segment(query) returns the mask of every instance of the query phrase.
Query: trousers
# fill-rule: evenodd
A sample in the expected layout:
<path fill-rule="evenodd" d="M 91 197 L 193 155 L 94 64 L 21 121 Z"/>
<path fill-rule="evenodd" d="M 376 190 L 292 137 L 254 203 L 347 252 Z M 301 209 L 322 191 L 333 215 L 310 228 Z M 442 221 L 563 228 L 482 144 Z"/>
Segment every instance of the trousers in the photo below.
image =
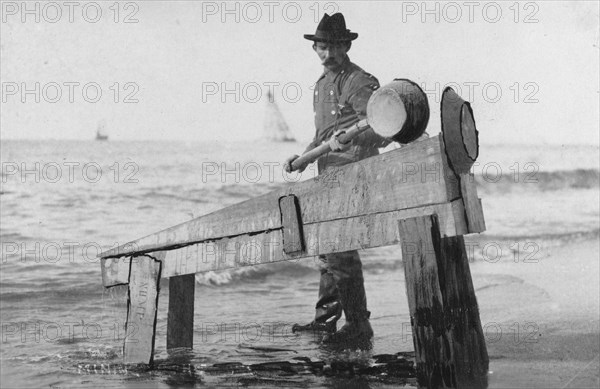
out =
<path fill-rule="evenodd" d="M 370 314 L 367 310 L 366 294 L 364 288 L 364 281 L 360 257 L 357 250 L 319 256 L 321 273 L 318 300 L 316 304 L 315 322 L 327 322 L 339 320 L 343 310 L 347 321 L 358 320 L 368 318 Z"/>

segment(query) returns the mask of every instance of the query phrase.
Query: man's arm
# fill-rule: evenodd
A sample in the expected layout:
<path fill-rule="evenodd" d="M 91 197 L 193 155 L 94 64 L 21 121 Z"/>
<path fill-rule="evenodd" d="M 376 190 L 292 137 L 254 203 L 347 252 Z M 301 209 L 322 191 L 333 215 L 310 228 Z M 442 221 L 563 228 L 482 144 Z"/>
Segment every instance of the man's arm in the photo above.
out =
<path fill-rule="evenodd" d="M 288 173 L 292 171 L 292 167 L 291 166 L 292 162 L 298 158 L 300 156 L 296 154 L 291 156 L 285 160 L 283 166 L 284 170 Z M 305 154 L 311 150 L 319 146 L 319 143 L 316 135 L 306 148 L 302 154 Z M 301 173 L 304 171 L 307 165 L 303 165 L 297 170 Z"/>
<path fill-rule="evenodd" d="M 313 139 L 306 148 L 303 153 L 303 154 L 319 146 L 319 143 L 317 139 L 316 134 L 315 137 Z"/>
<path fill-rule="evenodd" d="M 375 90 L 379 88 L 379 83 L 376 78 L 368 74 L 364 73 L 357 76 L 351 81 L 348 102 L 360 120 L 361 120 L 367 117 L 367 107 L 369 99 Z M 377 148 L 385 147 L 392 142 L 390 139 L 378 135 L 373 129 L 370 128 L 353 139 L 352 143 L 356 145 L 361 145 L 366 147 Z"/>

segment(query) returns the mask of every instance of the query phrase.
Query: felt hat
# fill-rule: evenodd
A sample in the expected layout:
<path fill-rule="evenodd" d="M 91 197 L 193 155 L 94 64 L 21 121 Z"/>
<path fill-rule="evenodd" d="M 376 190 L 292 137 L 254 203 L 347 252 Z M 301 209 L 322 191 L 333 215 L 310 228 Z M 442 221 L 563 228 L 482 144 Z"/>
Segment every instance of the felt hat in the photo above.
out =
<path fill-rule="evenodd" d="M 328 42 L 332 43 L 339 42 L 346 42 L 354 40 L 358 37 L 358 33 L 351 32 L 346 27 L 344 16 L 340 13 L 336 13 L 332 15 L 325 14 L 318 25 L 315 34 L 305 34 L 303 38 L 317 42 Z"/>

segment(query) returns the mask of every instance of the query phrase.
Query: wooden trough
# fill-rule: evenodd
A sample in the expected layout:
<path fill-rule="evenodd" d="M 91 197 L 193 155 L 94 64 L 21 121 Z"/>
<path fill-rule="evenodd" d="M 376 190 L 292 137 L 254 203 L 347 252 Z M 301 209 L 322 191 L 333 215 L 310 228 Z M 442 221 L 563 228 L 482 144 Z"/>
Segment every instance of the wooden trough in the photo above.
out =
<path fill-rule="evenodd" d="M 419 385 L 431 388 L 486 387 L 488 358 L 462 235 L 483 232 L 485 228 L 481 203 L 477 196 L 474 179 L 469 170 L 478 155 L 477 132 L 469 104 L 447 87 L 442 98 L 442 134 L 383 154 L 341 167 L 331 168 L 313 179 L 291 184 L 286 187 L 181 224 L 100 254 L 104 287 L 129 284 L 127 327 L 135 329 L 135 341 L 124 340 L 124 363 L 152 364 L 160 278 L 169 278 L 169 305 L 167 329 L 167 348 L 193 347 L 195 273 L 241 267 L 345 251 L 399 244 L 402 249 Z"/>

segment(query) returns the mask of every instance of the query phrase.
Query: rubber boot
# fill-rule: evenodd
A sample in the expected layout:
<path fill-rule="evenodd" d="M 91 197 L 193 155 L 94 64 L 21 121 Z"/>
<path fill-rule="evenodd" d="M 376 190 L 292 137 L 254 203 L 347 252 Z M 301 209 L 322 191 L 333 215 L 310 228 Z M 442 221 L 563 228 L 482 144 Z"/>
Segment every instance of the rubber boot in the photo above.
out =
<path fill-rule="evenodd" d="M 346 323 L 339 331 L 327 336 L 323 340 L 324 343 L 333 343 L 351 346 L 352 345 L 370 343 L 370 340 L 373 336 L 373 331 L 369 321 L 370 313 L 367 309 L 367 302 L 363 279 L 361 278 L 348 279 L 340 280 L 337 285 L 341 303 L 346 319 Z"/>
<path fill-rule="evenodd" d="M 339 298 L 339 294 L 332 274 L 325 269 L 321 269 L 321 275 L 319 289 L 319 297 L 316 306 L 315 320 L 305 325 L 295 324 L 292 327 L 292 332 L 307 331 L 313 331 L 334 333 L 337 327 L 336 323 L 341 318 L 342 312 L 342 307 Z"/>

